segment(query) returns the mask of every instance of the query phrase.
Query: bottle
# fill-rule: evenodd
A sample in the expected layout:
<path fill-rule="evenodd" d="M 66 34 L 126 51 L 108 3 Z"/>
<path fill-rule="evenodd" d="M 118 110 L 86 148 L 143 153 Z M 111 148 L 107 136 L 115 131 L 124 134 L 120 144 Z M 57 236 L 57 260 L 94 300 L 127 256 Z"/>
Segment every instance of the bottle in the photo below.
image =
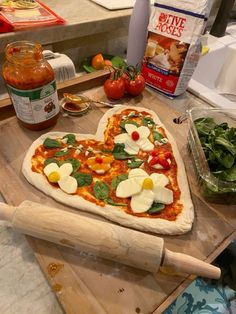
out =
<path fill-rule="evenodd" d="M 221 0 L 221 3 L 217 14 L 214 22 L 210 31 L 210 34 L 213 36 L 217 37 L 221 37 L 225 36 L 225 34 L 228 23 L 230 16 L 230 14 L 233 8 L 235 0 L 230 0 L 224 1 L 226 0 Z"/>
<path fill-rule="evenodd" d="M 55 77 L 54 72 L 51 66 L 44 58 L 42 52 L 42 47 L 40 44 L 26 41 L 18 41 L 7 45 L 5 51 L 6 60 L 3 65 L 2 73 L 18 119 L 19 123 L 30 130 L 38 131 L 55 125 L 59 116 L 59 108 Z"/>
<path fill-rule="evenodd" d="M 151 9 L 150 0 L 136 0 L 130 20 L 128 35 L 127 57 L 127 61 L 128 65 L 136 66 L 140 67 L 142 62 L 145 50 L 147 39 L 148 30 L 148 26 Z"/>

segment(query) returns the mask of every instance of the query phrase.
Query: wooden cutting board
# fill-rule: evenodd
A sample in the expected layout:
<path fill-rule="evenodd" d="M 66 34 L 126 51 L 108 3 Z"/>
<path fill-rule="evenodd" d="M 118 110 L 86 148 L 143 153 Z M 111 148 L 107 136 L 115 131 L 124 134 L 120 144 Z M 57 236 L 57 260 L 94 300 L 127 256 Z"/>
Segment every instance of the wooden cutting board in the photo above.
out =
<path fill-rule="evenodd" d="M 166 268 L 154 275 L 150 273 L 105 260 L 82 251 L 76 252 L 71 249 L 54 245 L 45 241 L 27 237 L 28 240 L 43 271 L 66 313 L 74 314 L 111 313 L 115 314 L 140 313 L 161 313 L 190 283 L 195 278 L 191 276 L 170 274 Z M 179 124 L 173 123 L 173 119 L 179 116 L 178 112 L 172 109 L 158 99 L 157 94 L 146 90 L 141 97 L 121 100 L 125 104 L 142 106 L 154 110 L 175 138 L 186 167 L 195 210 L 195 219 L 192 231 L 184 235 L 164 237 L 167 249 L 185 253 L 209 262 L 213 261 L 236 236 L 236 205 L 229 206 L 209 204 L 203 200 L 199 193 L 191 159 L 187 150 L 187 138 L 188 126 L 186 122 Z M 8 204 L 17 205 L 26 199 L 52 205 L 62 209 L 76 212 L 80 215 L 89 216 L 99 220 L 103 218 L 86 213 L 74 210 L 56 202 L 29 184 L 21 173 L 21 166 L 26 151 L 33 141 L 45 132 L 53 130 L 80 133 L 95 133 L 99 121 L 103 114 L 108 108 L 94 106 L 87 115 L 80 117 L 65 117 L 61 116 L 56 126 L 49 130 L 38 132 L 34 132 L 21 128 L 12 113 L 10 100 L 0 101 L 0 147 L 0 183 L 0 190 Z M 64 92 L 77 92 L 86 91 L 87 95 L 106 101 L 102 87 L 93 87 L 100 85 L 107 76 L 107 72 L 100 72 L 96 74 L 89 74 L 75 80 L 59 85 L 59 96 Z M 3 119 L 3 109 L 6 119 Z"/>

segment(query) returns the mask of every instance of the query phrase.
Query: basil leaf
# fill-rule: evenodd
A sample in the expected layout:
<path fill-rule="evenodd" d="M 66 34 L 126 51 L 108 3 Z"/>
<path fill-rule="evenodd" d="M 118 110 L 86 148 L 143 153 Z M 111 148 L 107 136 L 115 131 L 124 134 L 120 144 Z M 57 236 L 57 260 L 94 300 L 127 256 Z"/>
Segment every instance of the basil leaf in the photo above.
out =
<path fill-rule="evenodd" d="M 57 152 L 53 155 L 56 157 L 61 157 L 68 154 L 69 151 L 67 149 L 66 151 L 62 150 Z"/>
<path fill-rule="evenodd" d="M 77 181 L 78 187 L 87 186 L 89 186 L 92 182 L 92 175 L 90 174 L 79 172 L 77 172 L 72 175 Z"/>
<path fill-rule="evenodd" d="M 122 203 L 118 203 L 114 202 L 111 198 L 107 198 L 109 199 L 106 199 L 106 202 L 111 205 L 116 206 L 126 206 L 127 204 Z"/>
<path fill-rule="evenodd" d="M 135 111 L 131 111 L 128 115 L 129 118 L 135 117 L 139 117 L 139 114 L 135 113 Z"/>
<path fill-rule="evenodd" d="M 43 146 L 46 148 L 59 148 L 61 147 L 61 143 L 54 139 L 48 138 L 46 138 L 43 143 Z"/>
<path fill-rule="evenodd" d="M 132 169 L 137 168 L 138 168 L 142 165 L 144 161 L 143 160 L 133 159 L 128 161 L 127 162 L 127 166 Z"/>
<path fill-rule="evenodd" d="M 67 144 L 71 144 L 71 145 L 75 144 L 76 140 L 76 138 L 74 134 L 68 134 L 64 136 L 63 139 L 67 138 L 68 140 L 67 139 Z"/>
<path fill-rule="evenodd" d="M 73 172 L 77 171 L 80 167 L 80 161 L 74 158 L 68 158 L 62 162 L 65 163 L 71 163 L 73 168 Z"/>
<path fill-rule="evenodd" d="M 155 141 L 161 142 L 161 138 L 162 140 L 164 138 L 162 134 L 156 131 L 154 131 L 153 134 L 154 141 Z"/>
<path fill-rule="evenodd" d="M 107 153 L 108 154 L 112 153 L 112 150 L 104 149 L 102 149 L 101 152 L 103 153 Z"/>
<path fill-rule="evenodd" d="M 235 164 L 232 168 L 225 171 L 225 177 L 227 181 L 231 182 L 236 181 L 236 166 Z"/>
<path fill-rule="evenodd" d="M 155 123 L 151 117 L 144 117 L 142 120 L 142 124 L 145 126 L 151 127 L 155 126 Z"/>
<path fill-rule="evenodd" d="M 109 188 L 107 184 L 101 181 L 96 181 L 95 186 L 94 184 L 93 190 L 95 197 L 100 200 L 106 200 L 108 198 L 109 194 Z"/>
<path fill-rule="evenodd" d="M 161 203 L 155 203 L 155 201 L 152 205 L 152 207 L 147 211 L 146 212 L 146 213 L 151 214 L 156 214 L 163 210 L 165 207 L 165 205 Z"/>
<path fill-rule="evenodd" d="M 123 174 L 119 175 L 113 178 L 112 181 L 111 185 L 113 190 L 115 190 L 119 184 L 121 182 L 127 179 L 128 179 L 128 174 Z"/>
<path fill-rule="evenodd" d="M 202 118 L 199 118 L 194 121 L 195 124 L 198 132 L 200 135 L 207 136 L 210 132 L 212 130 L 215 128 L 216 124 L 213 119 L 214 118 L 206 117 Z"/>
<path fill-rule="evenodd" d="M 124 151 L 125 145 L 123 144 L 115 144 L 114 148 L 113 149 L 112 153 L 115 159 L 119 160 L 128 159 L 131 157 L 134 157 L 134 155 L 130 155 L 126 152 Z"/>
<path fill-rule="evenodd" d="M 56 163 L 59 167 L 59 163 L 60 164 L 58 160 L 54 158 L 49 158 L 44 161 L 44 166 L 46 166 L 51 163 Z"/>
<path fill-rule="evenodd" d="M 120 127 L 126 131 L 125 129 L 125 125 L 128 124 L 132 124 L 138 127 L 139 127 L 139 124 L 137 122 L 130 120 L 125 120 L 120 123 Z"/>

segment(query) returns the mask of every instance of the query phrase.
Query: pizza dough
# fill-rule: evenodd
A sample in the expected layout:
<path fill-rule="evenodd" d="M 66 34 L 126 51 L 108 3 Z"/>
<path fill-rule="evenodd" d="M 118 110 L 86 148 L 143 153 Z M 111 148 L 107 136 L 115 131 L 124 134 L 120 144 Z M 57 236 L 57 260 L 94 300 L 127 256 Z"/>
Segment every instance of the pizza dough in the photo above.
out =
<path fill-rule="evenodd" d="M 183 162 L 178 150 L 176 143 L 170 133 L 165 128 L 155 113 L 147 108 L 137 107 L 120 106 L 107 111 L 100 121 L 97 131 L 95 135 L 87 134 L 75 134 L 77 140 L 92 139 L 99 141 L 104 141 L 104 131 L 106 130 L 108 119 L 115 114 L 119 113 L 125 109 L 130 109 L 140 111 L 138 112 L 144 111 L 150 114 L 153 120 L 156 124 L 164 129 L 172 148 L 173 154 L 177 164 L 177 179 L 181 194 L 179 202 L 183 204 L 183 208 L 174 221 L 170 221 L 166 219 L 150 217 L 138 217 L 127 213 L 120 207 L 107 204 L 104 206 L 100 206 L 93 203 L 76 194 L 68 194 L 50 184 L 44 174 L 32 171 L 32 157 L 35 153 L 36 148 L 43 144 L 44 140 L 49 137 L 54 138 L 62 137 L 69 132 L 51 132 L 44 134 L 32 143 L 26 154 L 22 167 L 22 172 L 28 181 L 37 188 L 57 201 L 77 209 L 100 215 L 112 221 L 120 224 L 124 226 L 144 231 L 149 231 L 154 233 L 172 235 L 185 233 L 191 229 L 194 217 L 194 211 L 184 166 Z"/>

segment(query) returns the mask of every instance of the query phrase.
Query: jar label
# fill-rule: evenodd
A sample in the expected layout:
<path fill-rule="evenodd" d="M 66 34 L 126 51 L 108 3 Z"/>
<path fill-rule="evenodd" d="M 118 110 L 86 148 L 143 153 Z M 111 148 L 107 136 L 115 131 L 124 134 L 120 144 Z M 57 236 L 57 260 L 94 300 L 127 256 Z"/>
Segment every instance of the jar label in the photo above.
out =
<path fill-rule="evenodd" d="M 46 121 L 58 114 L 59 110 L 58 97 L 56 87 L 56 82 L 55 80 L 50 83 L 42 87 L 30 90 L 22 90 L 14 88 L 11 86 L 7 85 L 9 94 L 15 109 L 17 117 L 23 122 L 31 124 L 35 124 Z"/>

